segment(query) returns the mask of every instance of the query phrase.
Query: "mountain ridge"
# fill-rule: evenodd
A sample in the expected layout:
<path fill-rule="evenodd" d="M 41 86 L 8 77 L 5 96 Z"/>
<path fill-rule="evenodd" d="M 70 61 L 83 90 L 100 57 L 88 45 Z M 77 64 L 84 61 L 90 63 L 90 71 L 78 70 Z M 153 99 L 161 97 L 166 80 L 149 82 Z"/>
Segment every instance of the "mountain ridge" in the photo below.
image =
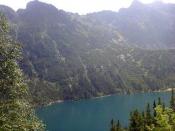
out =
<path fill-rule="evenodd" d="M 117 93 L 128 93 L 154 91 L 164 88 L 169 88 L 175 85 L 174 81 L 175 77 L 174 61 L 175 57 L 175 48 L 173 33 L 174 22 L 173 19 L 175 15 L 171 13 L 175 5 L 170 6 L 173 8 L 164 9 L 163 11 L 149 5 L 143 5 L 146 7 L 141 9 L 136 6 L 126 9 L 121 9 L 118 13 L 107 11 L 85 15 L 80 15 L 59 10 L 49 4 L 47 4 L 37 1 L 29 3 L 26 9 L 21 9 L 11 16 L 9 14 L 9 8 L 4 9 L 4 7 L 0 6 L 0 11 L 5 13 L 9 20 L 9 24 L 11 28 L 10 35 L 22 44 L 23 60 L 19 64 L 27 77 L 33 99 L 33 103 L 38 104 L 46 104 L 53 101 L 60 100 L 72 100 L 83 99 Z M 160 14 L 159 18 L 156 16 Z"/>

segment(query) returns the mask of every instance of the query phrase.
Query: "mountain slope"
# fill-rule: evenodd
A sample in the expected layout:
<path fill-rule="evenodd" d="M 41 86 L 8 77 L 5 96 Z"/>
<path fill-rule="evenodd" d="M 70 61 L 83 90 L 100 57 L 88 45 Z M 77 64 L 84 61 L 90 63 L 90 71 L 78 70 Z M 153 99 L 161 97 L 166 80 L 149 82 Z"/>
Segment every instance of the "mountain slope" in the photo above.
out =
<path fill-rule="evenodd" d="M 28 83 L 35 103 L 42 104 L 57 100 L 64 100 L 88 98 L 116 93 L 128 93 L 144 91 L 151 91 L 174 86 L 175 74 L 174 62 L 175 56 L 175 49 L 170 50 L 169 48 L 174 47 L 173 40 L 169 39 L 170 43 L 168 41 L 165 43 L 158 35 L 164 32 L 164 27 L 170 32 L 173 32 L 172 27 L 168 30 L 168 26 L 162 26 L 161 24 L 164 19 L 168 21 L 169 18 L 161 16 L 160 25 L 153 19 L 148 12 L 147 7 L 141 8 L 142 12 L 137 13 L 137 3 L 134 3 L 130 8 L 121 10 L 119 13 L 111 12 L 101 12 L 82 16 L 70 13 L 57 9 L 53 6 L 38 1 L 29 2 L 26 9 L 22 9 L 15 12 L 9 8 L 4 6 L 0 6 L 0 11 L 4 12 L 10 21 L 11 29 L 10 34 L 22 44 L 23 48 L 23 59 L 20 63 L 21 67 L 28 78 Z M 141 20 L 150 20 L 144 25 L 147 32 L 138 26 Z M 151 32 L 159 32 L 156 37 L 150 38 L 146 38 L 152 36 Z M 140 49 L 143 47 L 147 47 L 153 49 L 151 50 Z M 144 19 L 141 17 L 143 12 L 145 15 Z M 172 16 L 174 15 L 168 12 L 168 16 Z M 155 25 L 162 27 L 161 29 L 155 27 Z M 154 6 L 148 5 L 151 8 L 155 8 Z M 155 14 L 157 13 L 159 9 L 156 9 Z M 156 28 L 151 28 L 151 24 Z M 170 38 L 172 34 L 167 34 Z M 160 50 L 152 50 L 156 48 Z M 130 17 L 135 14 L 135 17 Z"/>
<path fill-rule="evenodd" d="M 131 45 L 142 48 L 155 49 L 167 49 L 174 48 L 175 46 L 174 41 L 175 41 L 174 37 L 175 29 L 175 15 L 174 13 L 175 9 L 175 5 L 173 4 L 167 4 L 159 2 L 157 2 L 150 4 L 143 4 L 139 1 L 135 0 L 130 7 L 125 9 L 125 8 L 121 9 L 118 13 L 116 12 L 106 11 L 95 13 L 90 14 L 87 16 L 91 19 L 94 19 L 95 22 L 100 22 L 104 24 L 104 26 L 108 25 L 111 26 L 119 31 L 126 39 L 130 44 Z"/>

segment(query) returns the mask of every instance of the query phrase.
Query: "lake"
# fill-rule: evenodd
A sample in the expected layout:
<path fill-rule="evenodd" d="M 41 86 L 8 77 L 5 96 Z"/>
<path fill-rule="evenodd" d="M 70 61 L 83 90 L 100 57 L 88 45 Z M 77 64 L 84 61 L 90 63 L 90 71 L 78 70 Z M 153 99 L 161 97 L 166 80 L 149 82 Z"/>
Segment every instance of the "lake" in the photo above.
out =
<path fill-rule="evenodd" d="M 54 104 L 50 106 L 39 108 L 37 111 L 39 118 L 43 120 L 43 121 L 47 126 L 47 130 L 52 131 L 109 131 L 110 127 L 110 122 L 113 117 L 116 120 L 120 119 L 120 121 L 123 126 L 127 126 L 130 112 L 131 111 L 137 108 L 138 109 L 142 111 L 145 107 L 148 102 L 152 104 L 154 100 L 157 100 L 159 96 L 166 104 L 167 105 L 169 104 L 170 96 L 170 92 L 164 92 L 160 93 L 145 93 L 126 95 L 116 95 L 105 97 L 93 99 L 76 101 L 69 101 L 61 103 Z"/>

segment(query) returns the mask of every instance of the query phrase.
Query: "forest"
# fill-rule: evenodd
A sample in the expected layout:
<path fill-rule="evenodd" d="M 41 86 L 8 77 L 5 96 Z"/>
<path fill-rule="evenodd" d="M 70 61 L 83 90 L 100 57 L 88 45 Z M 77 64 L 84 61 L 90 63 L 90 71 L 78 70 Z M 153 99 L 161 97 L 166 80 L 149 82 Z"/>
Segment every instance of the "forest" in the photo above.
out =
<path fill-rule="evenodd" d="M 128 128 L 126 128 L 122 127 L 119 120 L 116 123 L 112 118 L 111 123 L 111 127 L 110 131 L 175 131 L 175 103 L 174 90 L 172 87 L 170 104 L 169 108 L 168 106 L 167 108 L 159 96 L 157 103 L 155 100 L 150 106 L 149 102 L 146 107 L 145 111 L 139 112 L 137 109 L 133 111 L 130 113 L 129 124 Z"/>

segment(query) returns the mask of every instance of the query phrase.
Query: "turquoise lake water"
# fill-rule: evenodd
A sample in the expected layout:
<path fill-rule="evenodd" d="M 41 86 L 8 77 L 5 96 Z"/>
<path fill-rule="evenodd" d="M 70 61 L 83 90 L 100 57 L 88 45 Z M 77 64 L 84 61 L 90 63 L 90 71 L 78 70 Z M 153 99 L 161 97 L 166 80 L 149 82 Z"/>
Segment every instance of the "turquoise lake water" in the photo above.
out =
<path fill-rule="evenodd" d="M 110 122 L 113 117 L 116 120 L 120 119 L 120 121 L 123 126 L 127 126 L 128 122 L 128 118 L 131 111 L 137 108 L 141 111 L 143 110 L 148 102 L 152 104 L 154 100 L 157 100 L 159 96 L 168 106 L 170 98 L 170 93 L 168 92 L 164 92 L 162 93 L 146 93 L 127 95 L 115 95 L 101 98 L 85 100 L 75 101 L 69 101 L 57 104 L 54 104 L 50 106 L 46 107 L 39 108 L 37 111 L 39 118 L 43 120 L 43 121 L 47 126 L 47 130 L 52 131 L 109 131 L 110 127 Z"/>

